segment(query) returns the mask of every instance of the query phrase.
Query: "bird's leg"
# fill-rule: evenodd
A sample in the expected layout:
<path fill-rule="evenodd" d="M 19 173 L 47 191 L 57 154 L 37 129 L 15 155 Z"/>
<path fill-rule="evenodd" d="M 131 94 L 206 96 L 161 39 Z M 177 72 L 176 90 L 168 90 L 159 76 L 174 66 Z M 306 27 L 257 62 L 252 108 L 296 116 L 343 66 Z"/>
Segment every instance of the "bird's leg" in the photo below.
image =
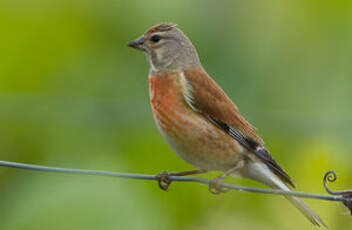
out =
<path fill-rule="evenodd" d="M 168 188 L 172 181 L 168 178 L 171 176 L 185 176 L 197 174 L 201 174 L 207 172 L 207 171 L 202 169 L 198 169 L 196 170 L 185 171 L 179 172 L 171 172 L 165 171 L 156 175 L 156 177 L 158 181 L 159 186 L 162 190 L 167 191 Z"/>
<path fill-rule="evenodd" d="M 233 173 L 237 170 L 242 167 L 242 164 L 239 164 L 225 172 L 219 176 L 211 180 L 209 184 L 209 191 L 214 194 L 219 194 L 223 192 L 227 192 L 228 190 L 220 185 L 220 184 L 224 178 L 225 178 Z"/>

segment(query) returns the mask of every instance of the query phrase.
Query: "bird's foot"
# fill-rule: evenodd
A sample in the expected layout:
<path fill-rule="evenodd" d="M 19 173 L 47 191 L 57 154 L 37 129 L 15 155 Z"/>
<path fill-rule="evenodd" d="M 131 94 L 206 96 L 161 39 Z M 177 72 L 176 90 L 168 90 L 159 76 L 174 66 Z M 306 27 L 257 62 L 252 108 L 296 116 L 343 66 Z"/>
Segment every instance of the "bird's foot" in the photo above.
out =
<path fill-rule="evenodd" d="M 172 181 L 168 178 L 173 174 L 166 171 L 164 171 L 156 175 L 156 180 L 157 178 L 158 184 L 159 186 L 162 190 L 167 191 Z"/>
<path fill-rule="evenodd" d="M 156 178 L 158 182 L 159 186 L 162 190 L 167 191 L 172 181 L 171 179 L 170 181 L 170 176 L 185 176 L 197 174 L 201 174 L 207 172 L 206 170 L 202 169 L 198 169 L 194 170 L 178 172 L 173 172 L 163 171 L 163 172 L 156 175 Z"/>
<path fill-rule="evenodd" d="M 219 177 L 215 177 L 217 178 L 212 179 L 209 184 L 209 191 L 214 194 L 218 194 L 223 193 L 228 191 L 228 189 L 224 187 L 219 183 L 221 183 L 223 178 Z"/>

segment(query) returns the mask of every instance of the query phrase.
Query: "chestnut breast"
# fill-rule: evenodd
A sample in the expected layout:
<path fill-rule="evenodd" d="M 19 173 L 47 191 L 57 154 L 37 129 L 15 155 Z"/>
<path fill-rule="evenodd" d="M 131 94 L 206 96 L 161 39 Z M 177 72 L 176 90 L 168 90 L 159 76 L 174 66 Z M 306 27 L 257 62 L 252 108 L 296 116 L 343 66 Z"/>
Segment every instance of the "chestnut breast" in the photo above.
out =
<path fill-rule="evenodd" d="M 157 126 L 162 135 L 173 150 L 182 158 L 187 162 L 199 168 L 210 170 L 217 170 L 224 171 L 234 166 L 238 161 L 242 159 L 244 149 L 240 144 L 211 123 L 200 114 L 196 112 L 189 107 L 184 99 L 184 94 L 185 87 L 181 78 L 181 72 L 166 73 L 168 74 L 150 75 L 149 80 L 150 99 L 153 115 Z"/>

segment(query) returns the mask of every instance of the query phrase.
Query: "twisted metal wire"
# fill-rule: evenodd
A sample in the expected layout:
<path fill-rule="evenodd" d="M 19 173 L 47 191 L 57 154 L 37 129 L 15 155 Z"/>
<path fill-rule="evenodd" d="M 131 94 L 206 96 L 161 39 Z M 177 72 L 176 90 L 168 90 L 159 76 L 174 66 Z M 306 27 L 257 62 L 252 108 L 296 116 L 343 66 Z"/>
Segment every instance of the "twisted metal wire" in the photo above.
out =
<path fill-rule="evenodd" d="M 333 171 L 329 171 L 324 174 L 323 184 L 326 191 L 331 195 L 315 194 L 302 192 L 288 191 L 279 190 L 275 189 L 271 189 L 257 188 L 237 185 L 222 183 L 219 184 L 221 187 L 234 190 L 251 192 L 256 193 L 270 194 L 281 195 L 288 195 L 305 198 L 325 200 L 342 202 L 350 211 L 352 216 L 352 190 L 333 191 L 328 187 L 327 182 L 332 182 L 336 181 L 337 177 L 336 173 Z M 5 167 L 36 171 L 49 172 L 87 175 L 104 176 L 116 177 L 129 179 L 146 180 L 153 180 L 158 181 L 159 177 L 156 175 L 149 175 L 141 174 L 125 173 L 97 170 L 62 168 L 45 166 L 4 161 L 0 161 L 0 166 Z M 212 180 L 209 180 L 197 177 L 171 176 L 167 178 L 169 181 L 190 182 L 194 182 L 204 184 L 210 184 Z"/>
<path fill-rule="evenodd" d="M 325 173 L 323 183 L 324 186 L 326 191 L 330 194 L 335 196 L 339 196 L 342 197 L 342 203 L 350 210 L 351 216 L 352 214 L 352 188 L 351 190 L 333 191 L 328 187 L 327 182 L 335 182 L 337 179 L 337 174 L 333 171 L 329 171 Z"/>

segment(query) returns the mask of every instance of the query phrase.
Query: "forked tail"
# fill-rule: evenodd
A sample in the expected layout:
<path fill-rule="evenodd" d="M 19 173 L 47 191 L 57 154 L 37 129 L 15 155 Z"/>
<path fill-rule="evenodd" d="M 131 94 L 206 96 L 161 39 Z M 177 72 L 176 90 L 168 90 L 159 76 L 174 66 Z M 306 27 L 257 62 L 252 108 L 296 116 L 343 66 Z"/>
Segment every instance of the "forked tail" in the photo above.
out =
<path fill-rule="evenodd" d="M 248 167 L 245 168 L 245 170 L 240 172 L 241 176 L 257 181 L 266 185 L 274 189 L 280 189 L 286 191 L 290 191 L 287 185 L 284 184 L 265 164 L 260 162 L 254 163 L 249 163 Z M 304 201 L 297 197 L 287 195 L 286 198 L 312 223 L 317 226 L 321 226 L 327 227 L 323 221 Z"/>

